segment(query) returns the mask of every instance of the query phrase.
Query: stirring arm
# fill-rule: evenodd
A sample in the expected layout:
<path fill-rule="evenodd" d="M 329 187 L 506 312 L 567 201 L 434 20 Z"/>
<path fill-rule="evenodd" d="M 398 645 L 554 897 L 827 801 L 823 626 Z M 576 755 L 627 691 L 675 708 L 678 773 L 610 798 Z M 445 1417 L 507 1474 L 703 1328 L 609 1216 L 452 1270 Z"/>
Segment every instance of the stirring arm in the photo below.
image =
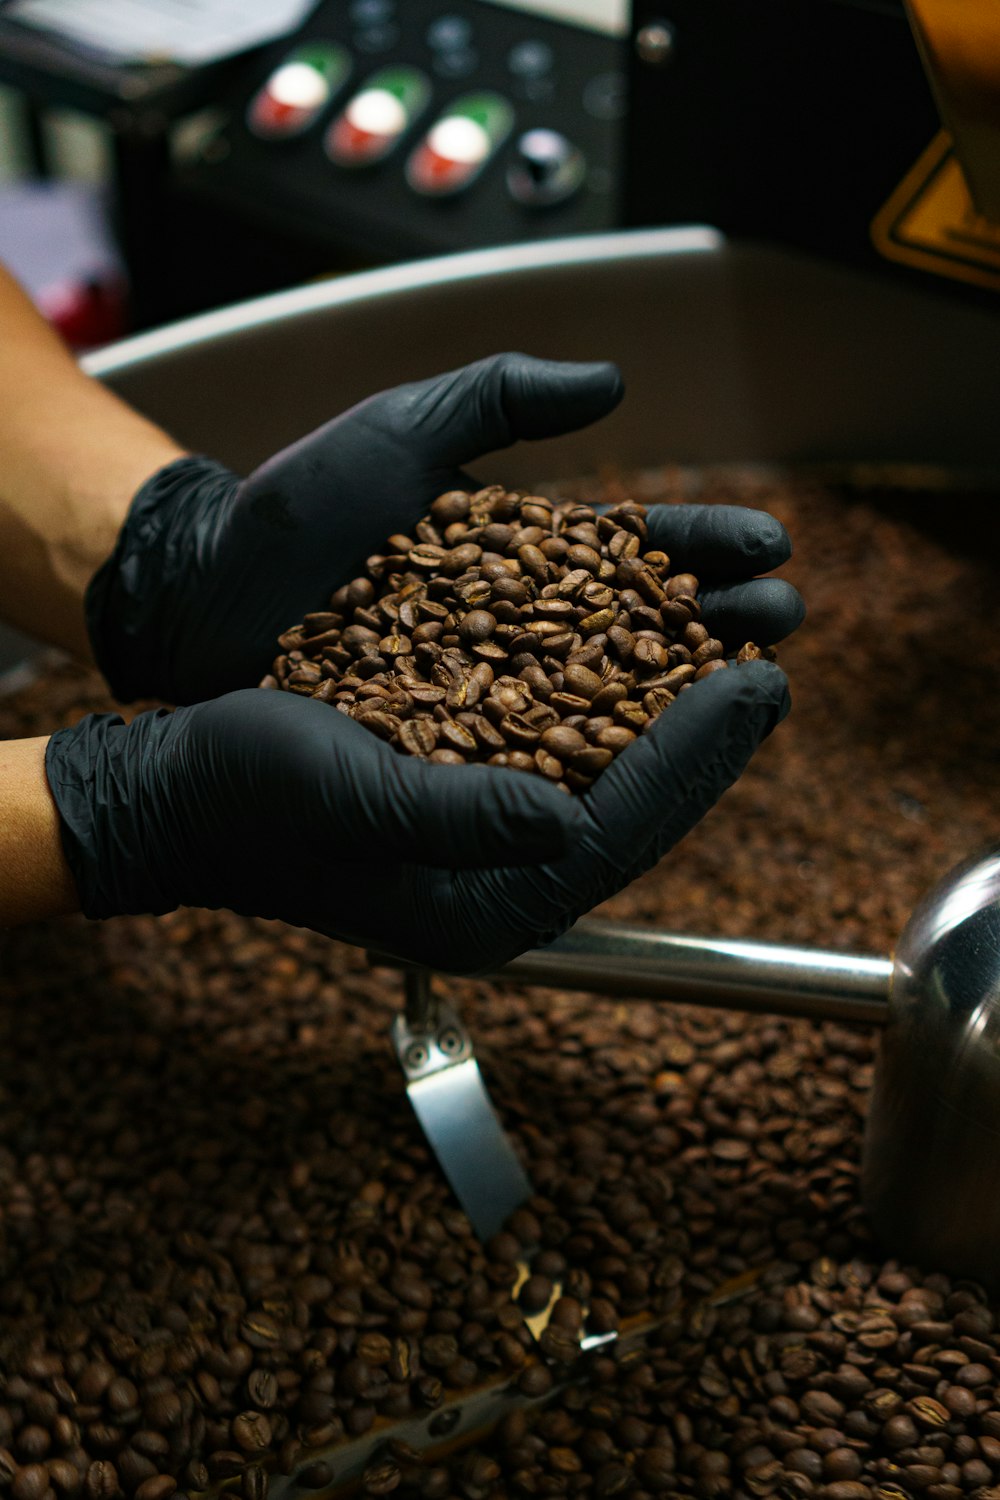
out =
<path fill-rule="evenodd" d="M 740 939 L 690 937 L 590 918 L 582 920 L 548 947 L 528 951 L 498 971 L 495 978 L 614 996 L 673 1001 L 759 1013 L 884 1025 L 888 1018 L 888 999 L 893 968 L 891 959 Z"/>

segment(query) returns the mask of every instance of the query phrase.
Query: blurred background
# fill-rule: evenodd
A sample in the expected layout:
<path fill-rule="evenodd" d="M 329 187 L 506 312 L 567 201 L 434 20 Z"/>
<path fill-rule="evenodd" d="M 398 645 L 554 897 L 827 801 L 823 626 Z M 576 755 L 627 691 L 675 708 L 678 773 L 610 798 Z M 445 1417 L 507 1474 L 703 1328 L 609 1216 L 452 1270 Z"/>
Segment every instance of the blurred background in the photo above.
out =
<path fill-rule="evenodd" d="M 0 254 L 77 349 L 92 348 L 125 333 L 310 279 L 423 256 L 644 225 L 696 222 L 870 266 L 882 275 L 937 279 L 967 297 L 1000 287 L 1000 198 L 995 97 L 950 62 L 946 19 L 961 12 L 964 44 L 982 58 L 1000 58 L 1000 25 L 993 5 L 893 0 L 40 0 L 0 0 Z M 963 110 L 974 93 L 977 129 L 963 133 Z M 933 206 L 941 183 L 950 207 Z"/>

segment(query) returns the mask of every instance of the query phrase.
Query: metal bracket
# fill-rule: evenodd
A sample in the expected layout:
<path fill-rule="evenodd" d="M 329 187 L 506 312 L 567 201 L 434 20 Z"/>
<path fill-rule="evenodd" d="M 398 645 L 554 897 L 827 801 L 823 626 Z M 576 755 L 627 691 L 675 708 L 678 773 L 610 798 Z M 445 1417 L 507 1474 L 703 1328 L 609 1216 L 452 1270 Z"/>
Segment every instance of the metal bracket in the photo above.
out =
<path fill-rule="evenodd" d="M 421 971 L 406 971 L 406 1007 L 392 1022 L 392 1042 L 406 1081 L 408 1097 L 432 1149 L 479 1238 L 486 1240 L 499 1230 L 512 1211 L 532 1196 L 532 1186 L 494 1109 L 475 1057 L 472 1039 L 455 1008 L 434 994 L 428 973 Z"/>
<path fill-rule="evenodd" d="M 392 1023 L 392 1042 L 406 1081 L 409 1100 L 439 1163 L 480 1238 L 486 1240 L 500 1228 L 512 1211 L 529 1199 L 533 1190 L 493 1107 L 475 1057 L 472 1038 L 454 1007 L 435 994 L 428 971 L 405 969 L 405 1006 Z M 548 1305 L 524 1321 L 539 1344 L 563 1285 L 555 1282 Z M 586 1354 L 617 1339 L 617 1333 L 583 1335 L 579 1351 Z M 529 1276 L 527 1260 L 518 1264 L 518 1277 L 512 1296 Z"/>
<path fill-rule="evenodd" d="M 434 994 L 429 973 L 425 971 L 409 971 L 404 974 L 406 999 L 404 1012 L 395 1019 L 393 1025 L 393 1043 L 408 1085 L 466 1061 L 474 1055 L 471 1037 L 456 1011 Z"/>

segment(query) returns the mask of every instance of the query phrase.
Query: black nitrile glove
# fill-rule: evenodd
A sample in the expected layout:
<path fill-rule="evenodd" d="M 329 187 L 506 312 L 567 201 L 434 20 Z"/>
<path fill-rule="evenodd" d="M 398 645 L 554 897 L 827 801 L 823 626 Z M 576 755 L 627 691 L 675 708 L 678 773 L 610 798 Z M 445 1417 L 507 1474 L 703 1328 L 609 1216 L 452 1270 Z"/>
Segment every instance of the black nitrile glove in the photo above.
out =
<path fill-rule="evenodd" d="M 589 424 L 614 409 L 624 390 L 616 367 L 606 363 L 572 365 L 504 353 L 446 374 L 375 395 L 268 460 L 245 481 L 208 458 L 178 459 L 152 476 L 135 497 L 113 553 L 92 579 L 87 595 L 87 624 L 96 660 L 119 702 L 154 696 L 173 703 L 192 703 L 259 682 L 277 653 L 277 637 L 308 612 L 325 608 L 332 591 L 361 572 L 365 559 L 394 532 L 405 531 L 443 490 L 474 487 L 461 466 L 518 440 L 558 435 Z"/>
<path fill-rule="evenodd" d="M 162 913 L 184 903 L 279 918 L 449 972 L 485 971 L 561 933 L 577 918 L 651 866 L 693 826 L 742 771 L 756 747 L 788 709 L 785 675 L 773 664 L 758 662 L 716 673 L 691 688 L 577 800 L 537 777 L 496 768 L 440 766 L 401 756 L 355 722 L 324 704 L 290 694 L 248 689 L 192 708 L 141 714 L 128 727 L 115 715 L 93 715 L 51 737 L 46 757 L 48 779 L 62 822 L 63 845 L 85 914 Z"/>
<path fill-rule="evenodd" d="M 143 715 L 127 728 L 113 717 L 94 718 L 53 737 L 47 761 L 69 861 L 88 915 L 167 910 L 184 902 L 273 916 L 447 970 L 484 971 L 555 935 L 650 866 L 696 823 L 737 776 L 789 705 L 784 674 L 762 662 L 713 674 L 689 690 L 577 800 L 533 778 L 492 768 L 429 766 L 405 759 L 327 705 L 277 693 L 240 693 L 173 715 Z M 277 635 L 359 571 L 372 547 L 412 522 L 447 487 L 476 487 L 459 466 L 516 438 L 571 430 L 611 409 L 621 393 L 617 372 L 609 365 L 555 365 L 510 354 L 371 399 L 271 460 L 244 483 L 206 459 L 179 460 L 140 491 L 114 555 L 92 582 L 87 611 L 96 655 L 119 698 L 152 693 L 176 702 L 256 680 L 270 665 Z M 777 641 L 801 623 L 802 601 L 788 583 L 753 577 L 784 562 L 791 551 L 783 527 L 766 513 L 735 507 L 663 506 L 649 512 L 649 543 L 700 577 L 704 624 L 729 646 Z"/>
<path fill-rule="evenodd" d="M 462 973 L 490 972 L 527 949 L 551 942 L 580 917 L 646 871 L 688 833 L 743 771 L 758 745 L 789 711 L 786 675 L 773 663 L 759 661 L 714 673 L 685 692 L 656 721 L 655 728 L 628 747 L 577 802 L 581 821 L 573 847 L 561 858 L 533 867 L 455 871 L 396 865 L 370 889 L 357 875 L 345 883 L 335 921 L 315 904 L 303 909 L 294 921 L 335 935 L 366 930 L 368 946 L 441 970 Z M 374 895 L 393 920 L 380 926 Z"/>
<path fill-rule="evenodd" d="M 805 610 L 799 593 L 786 580 L 756 577 L 785 563 L 791 555 L 791 544 L 782 524 L 766 512 L 737 505 L 654 505 L 647 509 L 648 547 L 660 549 L 672 558 L 671 571 L 689 571 L 699 578 L 698 598 L 702 607 L 704 624 L 729 648 L 736 648 L 750 640 L 761 646 L 777 643 L 801 625 Z"/>
<path fill-rule="evenodd" d="M 325 704 L 294 695 L 249 688 L 188 709 L 148 711 L 127 725 L 115 714 L 92 715 L 52 736 L 46 754 L 46 773 L 61 818 L 63 846 L 86 916 L 99 918 L 128 913 L 165 913 L 184 903 L 306 923 L 351 942 L 385 944 L 404 957 L 430 947 L 449 954 L 448 921 L 422 902 L 421 892 L 457 888 L 470 868 L 522 865 L 564 855 L 574 846 L 584 818 L 579 804 L 541 779 L 512 771 L 435 765 L 400 755 L 354 721 Z M 405 891 L 402 908 L 393 903 Z"/>

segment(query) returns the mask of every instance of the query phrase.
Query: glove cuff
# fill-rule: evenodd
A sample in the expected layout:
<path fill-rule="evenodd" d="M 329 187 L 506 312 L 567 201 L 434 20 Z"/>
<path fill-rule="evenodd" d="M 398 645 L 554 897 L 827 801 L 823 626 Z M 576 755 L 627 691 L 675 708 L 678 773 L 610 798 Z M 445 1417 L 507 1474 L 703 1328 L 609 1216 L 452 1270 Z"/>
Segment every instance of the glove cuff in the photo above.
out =
<path fill-rule="evenodd" d="M 138 716 L 128 727 L 117 714 L 94 714 L 51 736 L 46 749 L 45 766 L 48 783 L 59 814 L 62 848 L 77 887 L 82 910 L 89 919 L 128 914 L 163 914 L 177 908 L 180 900 L 156 880 L 144 848 L 144 810 L 151 799 L 144 797 L 143 770 L 152 764 L 156 740 L 173 716 L 163 709 Z"/>
<path fill-rule="evenodd" d="M 96 661 L 117 700 L 126 703 L 141 697 L 177 702 L 185 697 L 176 669 L 176 659 L 191 646 L 183 623 L 190 618 L 189 600 L 196 598 L 200 586 L 198 562 L 212 533 L 213 512 L 221 518 L 240 481 L 226 466 L 201 456 L 188 456 L 172 461 L 151 476 L 133 498 L 113 551 L 91 579 L 85 595 L 86 626 Z"/>

